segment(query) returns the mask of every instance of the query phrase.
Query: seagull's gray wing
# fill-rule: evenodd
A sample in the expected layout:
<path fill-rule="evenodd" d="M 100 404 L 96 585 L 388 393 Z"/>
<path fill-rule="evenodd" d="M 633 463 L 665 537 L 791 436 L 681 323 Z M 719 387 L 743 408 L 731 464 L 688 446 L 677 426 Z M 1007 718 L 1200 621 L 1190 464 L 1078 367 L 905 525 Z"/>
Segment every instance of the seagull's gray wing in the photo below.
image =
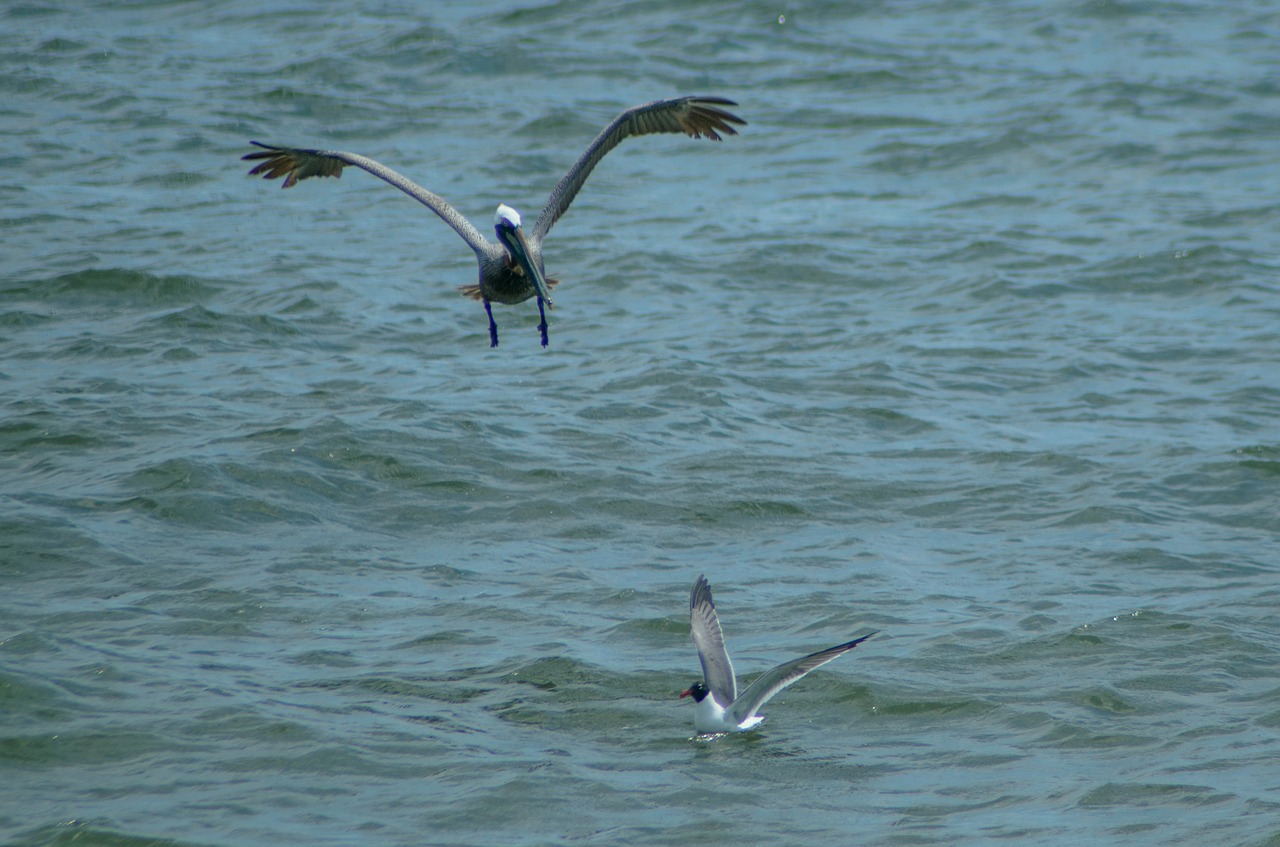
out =
<path fill-rule="evenodd" d="M 877 633 L 871 632 L 852 641 L 823 650 L 780 665 L 762 674 L 752 682 L 732 706 L 732 718 L 740 724 L 755 714 L 757 710 L 780 691 L 798 680 L 813 670 L 829 662 L 852 649 Z"/>
<path fill-rule="evenodd" d="M 551 194 L 532 231 L 531 239 L 539 245 L 556 221 L 565 213 L 590 174 L 601 159 L 627 137 L 658 133 L 683 133 L 695 138 L 721 139 L 721 134 L 730 135 L 738 134 L 731 124 L 746 125 L 745 121 L 717 106 L 737 106 L 734 101 L 717 97 L 687 96 L 656 101 L 626 109 L 600 133 L 564 176 Z"/>
<path fill-rule="evenodd" d="M 350 152 L 280 147 L 253 141 L 249 142 L 264 150 L 242 156 L 245 161 L 264 160 L 249 171 L 249 176 L 262 175 L 264 179 L 273 179 L 284 176 L 283 188 L 293 187 L 300 180 L 316 176 L 339 178 L 345 165 L 358 167 L 394 186 L 420 202 L 434 212 L 459 234 L 478 255 L 486 255 L 502 249 L 488 242 L 478 229 L 443 198 L 418 185 L 397 172 L 372 159 Z"/>
<path fill-rule="evenodd" d="M 698 652 L 704 675 L 704 683 L 719 704 L 727 707 L 736 700 L 736 685 L 734 673 L 725 645 L 721 628 L 712 598 L 708 582 L 704 576 L 700 576 L 693 587 L 690 599 L 691 625 L 692 636 Z"/>

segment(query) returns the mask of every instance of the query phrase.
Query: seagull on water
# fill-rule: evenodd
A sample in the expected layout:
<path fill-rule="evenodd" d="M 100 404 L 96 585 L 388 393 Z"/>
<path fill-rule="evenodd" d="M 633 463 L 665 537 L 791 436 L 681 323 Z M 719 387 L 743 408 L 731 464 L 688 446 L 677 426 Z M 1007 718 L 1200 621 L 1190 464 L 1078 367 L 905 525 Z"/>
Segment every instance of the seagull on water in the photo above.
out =
<path fill-rule="evenodd" d="M 852 650 L 859 644 L 876 634 L 872 632 L 853 640 L 779 665 L 759 676 L 739 695 L 736 681 L 707 579 L 700 575 L 692 589 L 690 599 L 691 630 L 703 671 L 703 680 L 695 683 L 680 694 L 680 698 L 692 696 L 696 704 L 695 727 L 698 732 L 706 734 L 745 731 L 757 726 L 764 718 L 757 711 L 781 690 L 797 681 L 815 669 Z"/>

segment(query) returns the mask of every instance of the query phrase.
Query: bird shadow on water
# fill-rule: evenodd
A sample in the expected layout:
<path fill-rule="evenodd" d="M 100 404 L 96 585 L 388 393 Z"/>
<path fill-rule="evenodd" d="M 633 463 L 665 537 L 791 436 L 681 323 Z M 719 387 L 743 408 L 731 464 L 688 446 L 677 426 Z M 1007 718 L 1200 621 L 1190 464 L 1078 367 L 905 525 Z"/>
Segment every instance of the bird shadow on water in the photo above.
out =
<path fill-rule="evenodd" d="M 746 786 L 752 797 L 760 798 L 750 786 L 759 786 L 767 792 L 782 786 L 827 784 L 856 785 L 868 783 L 890 770 L 888 765 L 871 762 L 857 747 L 833 753 L 830 748 L 819 751 L 794 741 L 771 738 L 766 732 L 752 731 L 743 733 L 723 733 L 715 735 L 698 735 L 685 739 L 692 750 L 686 769 L 691 779 L 707 787 L 735 785 L 735 791 Z"/>
<path fill-rule="evenodd" d="M 686 737 L 698 759 L 707 761 L 728 760 L 739 760 L 745 756 L 757 761 L 781 760 L 802 758 L 807 759 L 811 753 L 801 745 L 770 738 L 767 732 L 758 730 L 743 732 L 699 733 Z"/>

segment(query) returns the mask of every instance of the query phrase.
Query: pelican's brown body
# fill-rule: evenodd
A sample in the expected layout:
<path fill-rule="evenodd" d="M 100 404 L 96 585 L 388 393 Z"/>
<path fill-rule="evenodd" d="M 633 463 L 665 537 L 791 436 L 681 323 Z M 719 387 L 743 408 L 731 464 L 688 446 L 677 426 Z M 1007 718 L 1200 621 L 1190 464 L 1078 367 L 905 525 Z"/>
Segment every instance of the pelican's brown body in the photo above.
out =
<path fill-rule="evenodd" d="M 491 346 L 498 346 L 497 328 L 489 305 L 493 302 L 512 305 L 537 296 L 540 310 L 551 305 L 548 291 L 558 280 L 546 280 L 543 272 L 542 243 L 552 226 L 565 212 L 600 159 L 627 137 L 658 133 L 683 133 L 694 138 L 721 139 L 721 134 L 737 134 L 732 124 L 745 125 L 745 121 L 719 107 L 737 104 L 724 98 L 691 96 L 656 101 L 625 110 L 603 130 L 558 183 L 526 240 L 517 212 L 500 204 L 495 222 L 499 243 L 491 242 L 447 201 L 370 158 L 348 152 L 279 147 L 251 142 L 264 150 L 244 155 L 245 160 L 263 160 L 248 172 L 269 179 L 285 176 L 283 188 L 313 176 L 340 176 L 345 165 L 358 167 L 402 190 L 435 212 L 465 240 L 477 256 L 479 271 L 478 284 L 459 287 L 462 293 L 485 304 L 489 319 Z M 542 346 L 549 344 L 544 312 L 539 326 Z"/>

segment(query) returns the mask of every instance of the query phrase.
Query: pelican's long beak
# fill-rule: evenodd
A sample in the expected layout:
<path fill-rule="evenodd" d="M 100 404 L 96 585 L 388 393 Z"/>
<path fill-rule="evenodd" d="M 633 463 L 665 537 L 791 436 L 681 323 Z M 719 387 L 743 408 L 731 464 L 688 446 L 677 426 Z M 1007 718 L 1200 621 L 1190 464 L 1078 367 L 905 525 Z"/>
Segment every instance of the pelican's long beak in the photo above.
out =
<path fill-rule="evenodd" d="M 549 307 L 553 305 L 543 273 L 532 260 L 531 251 L 521 226 L 517 225 L 513 227 L 507 226 L 498 226 L 497 232 L 504 244 L 526 274 L 533 282 L 539 298 Z"/>

